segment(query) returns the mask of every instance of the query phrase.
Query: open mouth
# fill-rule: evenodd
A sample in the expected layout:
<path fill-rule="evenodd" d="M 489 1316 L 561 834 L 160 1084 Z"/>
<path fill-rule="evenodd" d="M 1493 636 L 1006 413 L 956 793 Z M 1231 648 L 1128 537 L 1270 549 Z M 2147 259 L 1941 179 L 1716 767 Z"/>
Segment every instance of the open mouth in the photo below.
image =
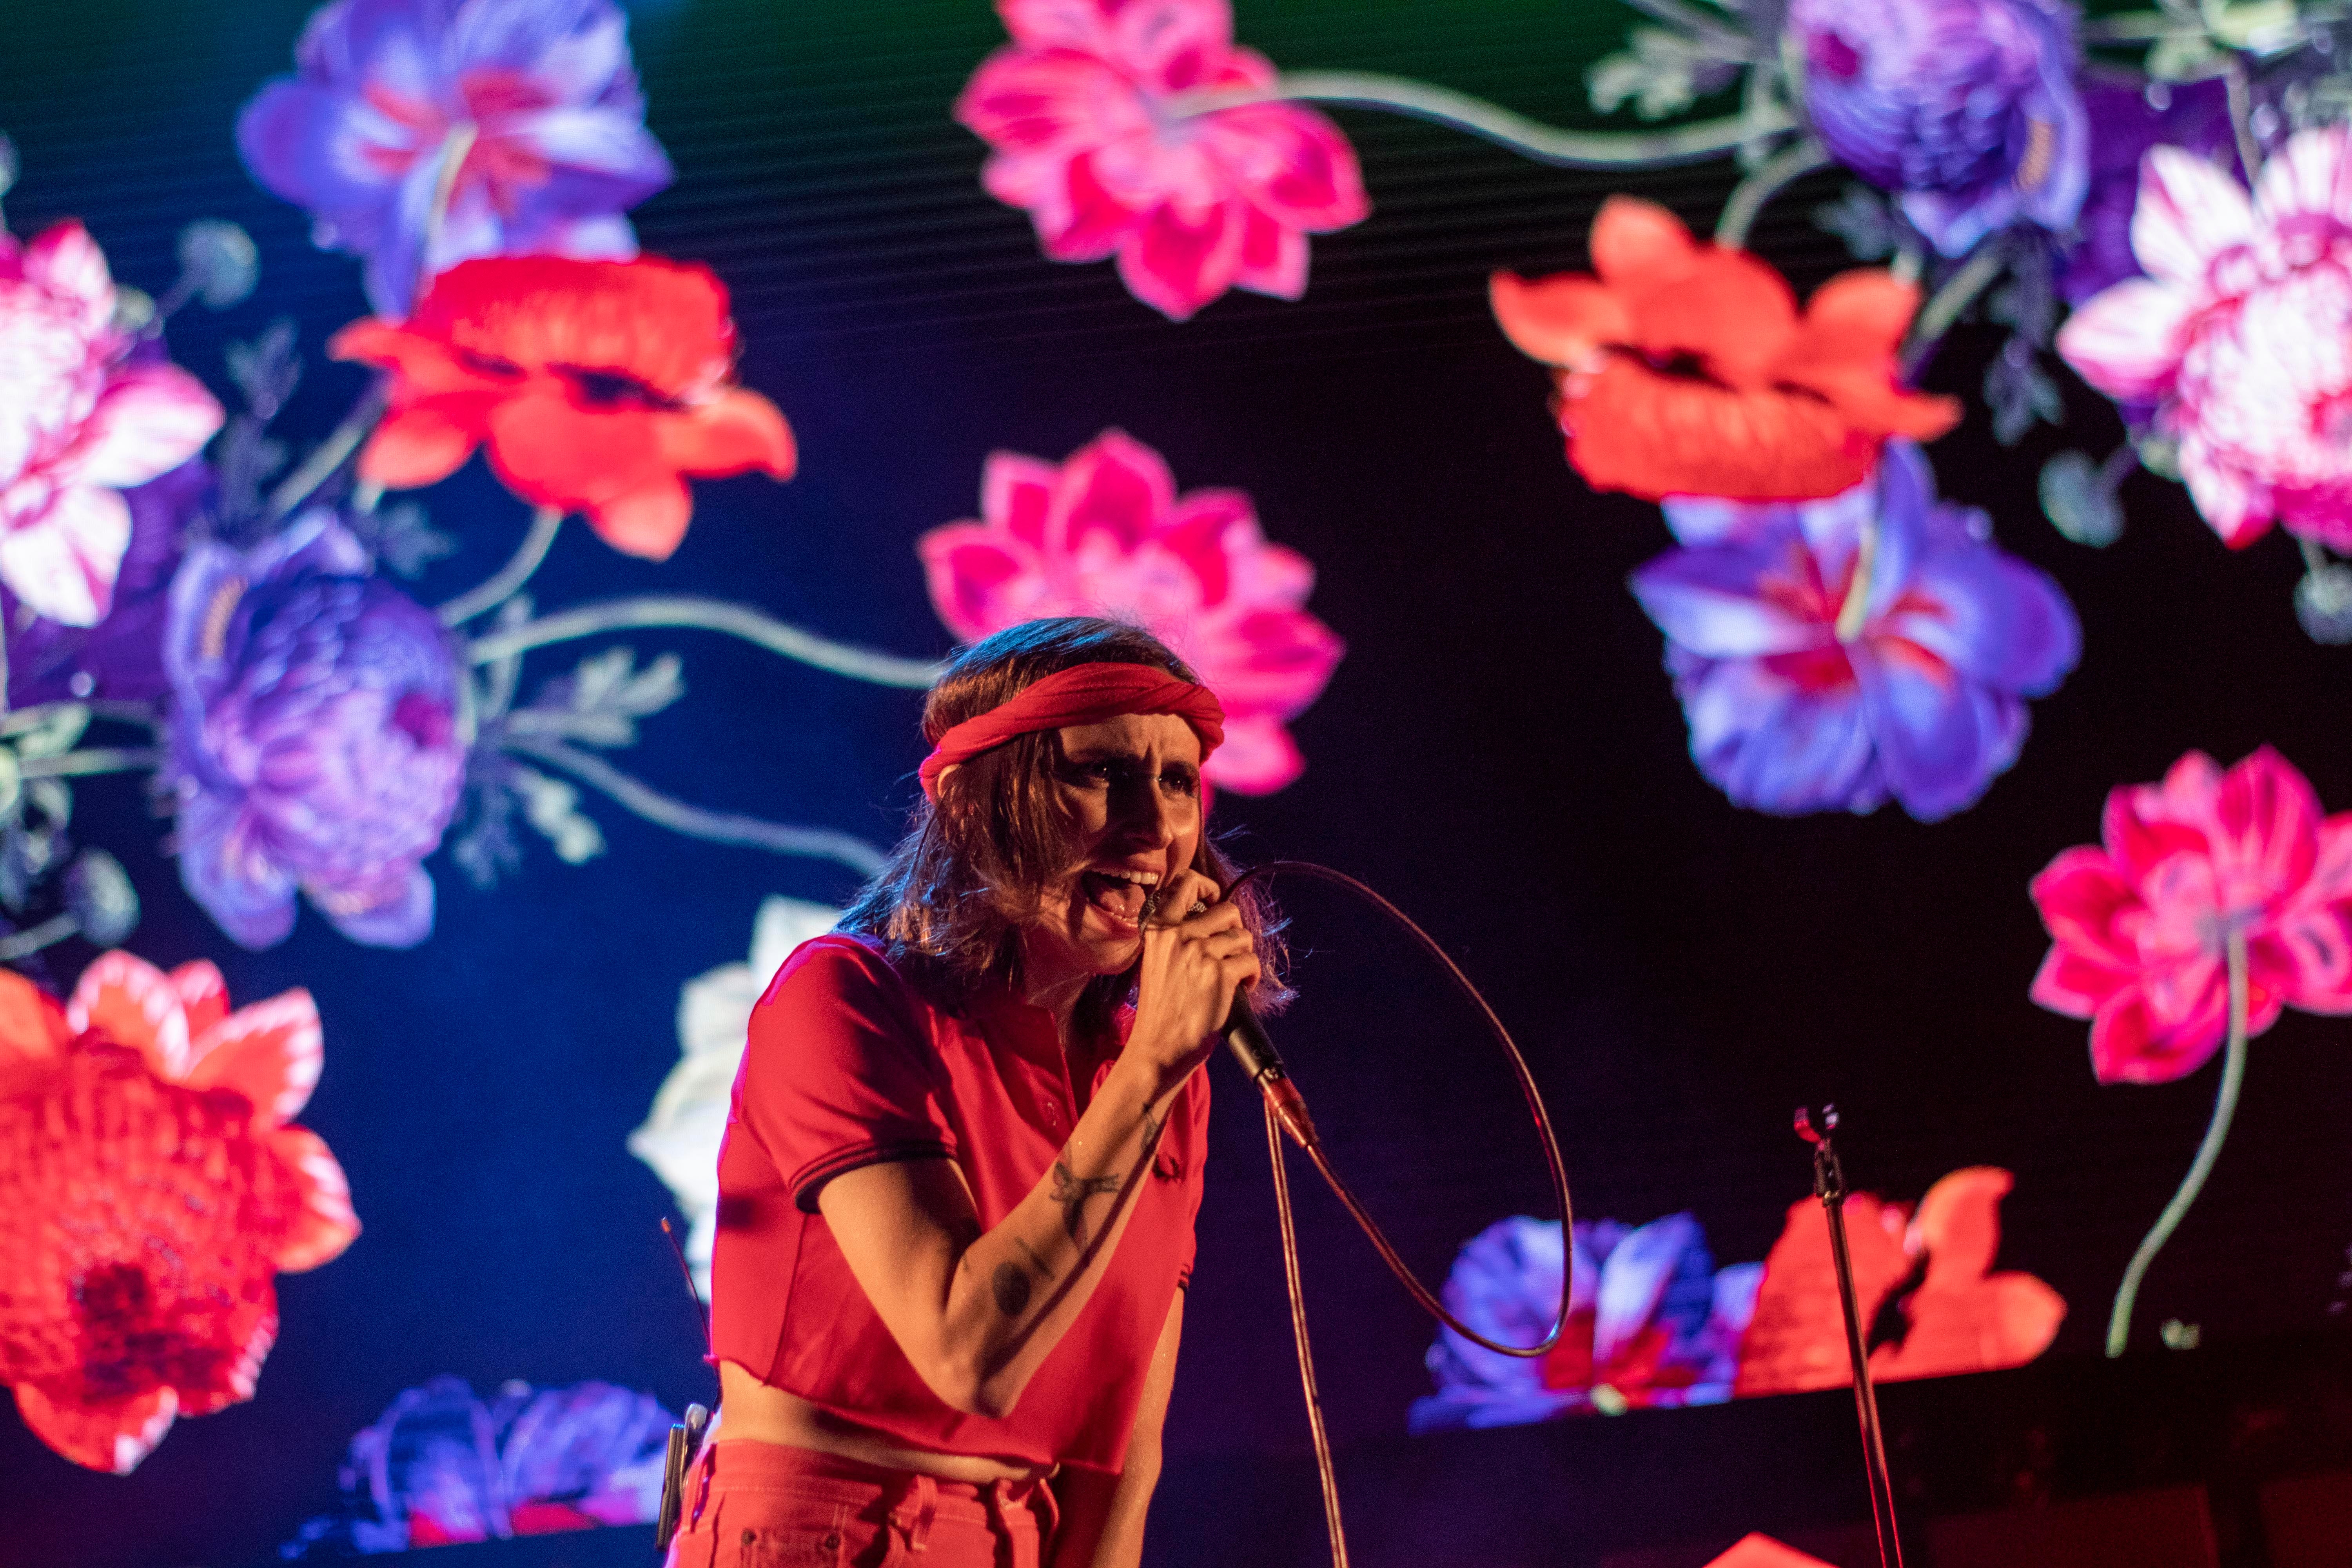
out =
<path fill-rule="evenodd" d="M 1080 875 L 1080 887 L 1087 902 L 1124 926 L 1139 928 L 1150 899 L 1161 879 L 1160 873 L 1113 867 L 1087 868 Z"/>

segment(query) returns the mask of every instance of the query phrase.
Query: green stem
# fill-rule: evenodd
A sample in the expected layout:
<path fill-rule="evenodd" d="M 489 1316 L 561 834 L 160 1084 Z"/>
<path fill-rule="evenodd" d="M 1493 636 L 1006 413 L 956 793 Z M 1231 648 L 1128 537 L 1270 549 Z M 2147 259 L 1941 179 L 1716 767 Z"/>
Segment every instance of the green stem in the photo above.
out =
<path fill-rule="evenodd" d="M 1715 243 L 1727 248 L 1743 248 L 1753 222 L 1771 197 L 1794 181 L 1833 162 L 1828 152 L 1809 136 L 1782 150 L 1743 178 L 1735 188 L 1723 209 L 1714 234 Z"/>
<path fill-rule="evenodd" d="M 2228 107 L 2237 151 L 2246 180 L 2251 185 L 2256 178 L 2262 163 L 2262 156 L 2251 122 L 2252 107 L 2250 85 L 2242 58 L 2233 52 L 2230 56 L 2224 74 Z"/>
<path fill-rule="evenodd" d="M 1748 142 L 1795 128 L 1786 110 L 1774 108 L 1654 132 L 1582 132 L 1549 126 L 1466 94 L 1402 78 L 1376 73 L 1304 72 L 1283 76 L 1266 89 L 1189 94 L 1171 101 L 1170 110 L 1183 117 L 1267 102 L 1308 101 L 1382 110 L 1442 124 L 1489 140 L 1536 162 L 1560 167 L 1647 168 L 1717 158 Z"/>
<path fill-rule="evenodd" d="M 2186 1177 L 2131 1258 L 2116 1296 L 2107 1331 L 2105 1352 L 2110 1358 L 2122 1355 L 2126 1347 L 2136 1298 L 2147 1269 L 2194 1203 L 2216 1163 L 2234 1114 L 2247 1060 L 2249 995 L 2247 947 L 2243 932 L 2232 931 L 2228 938 L 2229 1031 L 2221 1078 L 2211 1119 Z"/>
<path fill-rule="evenodd" d="M 543 505 L 534 510 L 528 533 L 513 557 L 491 578 L 439 607 L 437 614 L 444 625 L 454 626 L 497 607 L 513 595 L 543 563 L 565 514 L 559 509 Z"/>
<path fill-rule="evenodd" d="M 152 769 L 161 763 L 163 754 L 158 748 L 90 748 L 55 754 L 23 758 L 19 764 L 21 775 L 27 778 L 87 775 Z"/>
<path fill-rule="evenodd" d="M 34 926 L 0 938 L 0 963 L 15 962 L 77 934 L 80 929 L 77 917 L 69 912 L 62 912 Z"/>
<path fill-rule="evenodd" d="M 271 491 L 267 502 L 267 515 L 272 519 L 285 517 L 327 482 L 382 419 L 389 400 L 389 378 L 377 376 L 336 428 Z"/>
<path fill-rule="evenodd" d="M 2007 262 L 2006 249 L 1997 236 L 1981 243 L 1964 263 L 1941 284 L 1922 307 L 1912 326 L 1900 357 L 1905 375 L 1914 374 L 1927 354 L 1969 305 L 2000 276 Z"/>
<path fill-rule="evenodd" d="M 556 741 L 509 734 L 506 749 L 549 763 L 603 793 L 635 815 L 671 830 L 709 841 L 832 859 L 866 877 L 877 873 L 884 865 L 884 854 L 866 842 L 845 833 L 780 824 L 735 814 L 713 812 L 670 797 L 611 766 L 601 758 Z"/>
<path fill-rule="evenodd" d="M 927 689 L 940 672 L 938 663 L 882 654 L 834 642 L 741 605 L 691 596 L 648 596 L 586 605 L 473 638 L 470 657 L 475 664 L 486 664 L 535 647 L 611 631 L 646 627 L 690 627 L 731 635 L 787 658 L 854 679 L 905 689 Z"/>

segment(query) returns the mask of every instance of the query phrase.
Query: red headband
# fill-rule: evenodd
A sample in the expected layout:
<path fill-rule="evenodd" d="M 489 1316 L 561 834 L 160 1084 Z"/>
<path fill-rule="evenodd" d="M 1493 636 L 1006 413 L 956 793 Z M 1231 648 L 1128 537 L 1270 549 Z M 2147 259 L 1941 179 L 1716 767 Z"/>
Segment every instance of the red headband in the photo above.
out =
<path fill-rule="evenodd" d="M 1223 740 L 1223 711 L 1214 694 L 1205 686 L 1184 681 L 1155 667 L 1128 663 L 1091 663 L 1061 670 L 1034 681 L 995 708 L 949 728 L 919 767 L 919 778 L 926 796 L 935 799 L 940 773 L 1024 734 L 1095 722 L 1128 714 L 1172 714 L 1183 719 L 1200 740 L 1203 763 Z"/>

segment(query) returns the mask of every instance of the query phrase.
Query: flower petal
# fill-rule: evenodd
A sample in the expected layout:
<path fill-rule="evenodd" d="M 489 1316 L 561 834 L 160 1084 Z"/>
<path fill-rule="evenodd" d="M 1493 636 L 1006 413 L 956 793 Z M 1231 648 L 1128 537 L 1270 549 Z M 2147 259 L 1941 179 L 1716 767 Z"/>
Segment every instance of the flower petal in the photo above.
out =
<path fill-rule="evenodd" d="M 1228 720 L 1223 742 L 1203 767 L 1203 776 L 1219 787 L 1244 795 L 1271 794 L 1295 781 L 1305 770 L 1304 757 L 1281 721 L 1272 714 L 1259 713 Z"/>
<path fill-rule="evenodd" d="M 158 1076 L 168 1081 L 181 1081 L 189 1068 L 190 1041 L 185 1011 L 178 992 L 164 973 L 148 962 L 125 951 L 116 950 L 102 953 L 84 970 L 66 1007 L 67 1023 L 78 1034 L 93 1029 L 114 1043 L 140 1051 Z"/>
<path fill-rule="evenodd" d="M 1227 291 L 1239 268 L 1247 212 L 1238 202 L 1222 201 L 1190 215 L 1170 202 L 1151 211 L 1118 247 L 1118 268 L 1123 282 L 1138 300 L 1181 321 Z"/>
<path fill-rule="evenodd" d="M 245 814 L 222 797 L 200 789 L 184 789 L 177 822 L 181 877 L 185 889 L 231 939 L 251 951 L 275 946 L 290 933 L 295 921 L 294 883 L 291 875 L 257 839 L 256 826 Z"/>
<path fill-rule="evenodd" d="M 657 472 L 637 488 L 592 504 L 585 509 L 586 520 L 599 537 L 624 553 L 656 561 L 667 560 L 682 542 L 691 518 L 692 498 L 686 485 L 673 475 Z"/>
<path fill-rule="evenodd" d="M 362 1227 L 352 1205 L 347 1177 L 329 1148 L 315 1133 L 299 1127 L 280 1127 L 269 1137 L 273 1152 L 296 1173 L 303 1195 L 303 1205 L 276 1256 L 276 1266 L 280 1272 L 302 1272 L 340 1256 L 359 1235 Z"/>
<path fill-rule="evenodd" d="M 1802 620 L 1762 592 L 1761 581 L 1778 562 L 1780 541 L 1763 540 L 1753 542 L 1670 551 L 1637 569 L 1630 586 L 1647 615 L 1671 640 L 1707 658 L 1731 658 L 1796 651 L 1823 645 L 1829 640 L 1827 628 Z"/>
<path fill-rule="evenodd" d="M 1705 252 L 1674 212 L 1653 200 L 1613 195 L 1603 202 L 1595 217 L 1588 242 L 1596 275 L 1606 283 L 1646 290 L 1676 281 L 1698 268 Z"/>
<path fill-rule="evenodd" d="M 2352 141 L 2342 125 L 2323 125 L 2301 131 L 2288 137 L 2264 162 L 2255 184 L 2253 205 L 2263 223 L 2269 226 L 2300 216 L 2326 217 L 2339 226 L 2352 224 Z"/>
<path fill-rule="evenodd" d="M 14 525 L 0 534 L 0 582 L 37 614 L 68 626 L 92 626 L 107 616 L 121 560 L 130 542 L 131 524 L 129 508 L 120 493 L 110 489 L 80 486 L 55 492 L 46 511 L 30 518 L 11 520 Z"/>
<path fill-rule="evenodd" d="M 1174 504 L 1174 483 L 1165 460 L 1153 449 L 1113 428 L 1081 448 L 1063 466 L 1048 530 L 1049 547 L 1057 552 L 1078 552 L 1097 531 L 1123 552 L 1135 550 L 1161 525 Z"/>
<path fill-rule="evenodd" d="M 2277 513 L 2270 488 L 2231 460 L 2200 432 L 2192 429 L 2182 437 L 2177 456 L 2184 480 L 2198 510 L 2231 549 L 2242 549 L 2269 532 Z"/>
<path fill-rule="evenodd" d="M 192 375 L 173 365 L 160 363 L 128 367 L 116 374 L 100 395 L 79 438 L 71 460 L 72 471 L 82 482 L 121 488 L 145 483 L 176 468 L 196 454 L 220 427 L 225 415 L 220 405 Z"/>
<path fill-rule="evenodd" d="M 1520 352 L 1542 363 L 1560 366 L 1580 366 L 1588 363 L 1605 343 L 1628 342 L 1633 332 L 1633 313 L 1623 298 L 1611 287 L 1590 276 L 1564 274 L 1530 281 L 1499 270 L 1489 277 L 1490 307 L 1506 335 Z"/>
<path fill-rule="evenodd" d="M 1678 684 L 1689 722 L 1691 755 L 1704 775 L 1738 805 L 1777 815 L 1798 815 L 1827 810 L 1869 810 L 1885 798 L 1858 696 L 1854 689 L 1811 695 L 1770 674 L 1755 659 L 1716 661 Z"/>
<path fill-rule="evenodd" d="M 937 527 L 919 537 L 918 544 L 933 607 L 958 640 L 971 642 L 1032 617 L 1031 609 L 1045 588 L 1045 577 L 1032 555 L 983 524 L 961 523 Z"/>
<path fill-rule="evenodd" d="M 169 971 L 167 977 L 181 998 L 188 1024 L 192 1045 L 192 1059 L 195 1053 L 194 1041 L 227 1016 L 230 1010 L 226 984 L 217 966 L 209 960 L 196 959 Z"/>
<path fill-rule="evenodd" d="M 2129 402 L 2150 402 L 2168 393 L 2180 367 L 2197 298 L 2180 287 L 2149 279 L 2129 279 L 2100 293 L 2075 310 L 2060 329 L 2055 343 L 2063 359 L 2093 385 L 2112 397 Z"/>
<path fill-rule="evenodd" d="M 184 1079 L 192 1089 L 227 1089 L 247 1098 L 264 1125 L 281 1125 L 298 1115 L 311 1095 L 322 1065 L 322 1037 L 317 1008 L 309 992 L 299 988 L 239 1010 L 196 1037 L 189 1047 L 191 1065 Z"/>
<path fill-rule="evenodd" d="M 419 865 L 394 864 L 373 878 L 335 883 L 310 882 L 302 889 L 315 907 L 348 939 L 363 945 L 391 948 L 412 948 L 430 935 L 435 913 L 435 889 L 431 878 Z"/>
<path fill-rule="evenodd" d="M 2131 232 L 2133 250 L 2141 266 L 2152 278 L 2202 292 L 2210 263 L 2224 251 L 2252 242 L 2255 237 L 2254 215 L 2248 192 L 2227 174 L 2191 153 L 2168 145 L 2157 145 L 2144 156 Z"/>
<path fill-rule="evenodd" d="M 51 1397 L 36 1384 L 19 1382 L 15 1389 L 18 1413 L 26 1427 L 55 1451 L 87 1468 L 117 1475 L 129 1475 L 162 1440 L 178 1414 L 179 1403 L 173 1389 L 167 1385 L 116 1401 L 83 1403 Z"/>
<path fill-rule="evenodd" d="M 1595 1301 L 1593 1359 L 1599 1366 L 1615 1361 L 1653 1321 L 1667 1289 L 1679 1273 L 1686 1253 L 1705 1246 L 1699 1225 L 1690 1214 L 1673 1215 L 1639 1227 L 1612 1248 L 1601 1268 Z"/>
<path fill-rule="evenodd" d="M 79 222 L 69 219 L 51 226 L 24 249 L 21 262 L 22 275 L 31 283 L 77 306 L 77 324 L 83 336 L 95 338 L 110 330 L 116 307 L 116 292 L 104 254 Z"/>
<path fill-rule="evenodd" d="M 1194 140 L 1224 171 L 1246 203 L 1285 229 L 1328 233 L 1360 222 L 1370 212 L 1354 152 L 1340 130 L 1321 114 L 1296 104 L 1265 104 L 1226 110 L 1202 117 Z"/>
<path fill-rule="evenodd" d="M 2014 758 L 2015 733 L 1995 694 L 1983 693 L 1948 663 L 1923 650 L 1912 652 L 1889 639 L 1854 653 L 1865 715 L 1888 788 L 1909 814 L 1922 822 L 1935 822 L 1973 804 Z"/>
<path fill-rule="evenodd" d="M 49 1075 L 74 1033 L 58 1005 L 31 982 L 13 970 L 0 971 L 0 1100 L 30 1090 Z"/>
<path fill-rule="evenodd" d="M 982 515 L 990 528 L 1003 530 L 1015 539 L 1033 546 L 1045 546 L 1053 496 L 1060 466 L 1003 450 L 990 453 L 984 463 L 982 488 Z"/>
<path fill-rule="evenodd" d="M 440 400 L 394 411 L 376 428 L 362 451 L 358 468 L 363 479 L 391 489 L 415 489 L 434 484 L 454 473 L 470 458 L 483 431 L 479 423 L 457 417 Z"/>
<path fill-rule="evenodd" d="M 774 404 L 758 393 L 731 387 L 688 414 L 659 416 L 656 426 L 662 460 L 678 472 L 701 477 L 722 477 L 757 469 L 782 480 L 792 477 L 797 458 L 791 430 Z"/>

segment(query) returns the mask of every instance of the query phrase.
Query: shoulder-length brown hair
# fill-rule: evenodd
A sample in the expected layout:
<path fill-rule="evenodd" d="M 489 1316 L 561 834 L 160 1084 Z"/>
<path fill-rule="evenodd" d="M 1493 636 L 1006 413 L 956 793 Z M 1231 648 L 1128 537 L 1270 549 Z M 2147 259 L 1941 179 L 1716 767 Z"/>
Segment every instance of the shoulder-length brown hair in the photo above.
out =
<path fill-rule="evenodd" d="M 1036 915 L 1046 881 L 1066 868 L 1069 826 L 1054 784 L 1063 761 L 1058 731 L 1050 729 L 1017 737 L 943 774 L 937 797 L 917 805 L 905 836 L 846 910 L 837 929 L 880 938 L 893 962 L 956 998 L 992 980 L 1017 984 L 1020 973 L 1019 929 Z M 923 736 L 933 745 L 952 726 L 994 708 L 1045 676 L 1088 663 L 1129 663 L 1156 668 L 1189 682 L 1199 677 L 1150 632 L 1118 620 L 1073 616 L 1027 621 L 970 646 L 956 655 L 931 689 L 923 712 Z M 1280 983 L 1280 922 L 1255 887 L 1244 887 L 1237 900 L 1266 971 L 1255 997 L 1261 1006 L 1286 995 Z M 1133 974 L 1100 977 L 1085 989 L 1074 1023 L 1082 1033 L 1098 1032 L 1133 987 Z M 1226 887 L 1237 871 L 1204 828 L 1192 868 Z"/>

